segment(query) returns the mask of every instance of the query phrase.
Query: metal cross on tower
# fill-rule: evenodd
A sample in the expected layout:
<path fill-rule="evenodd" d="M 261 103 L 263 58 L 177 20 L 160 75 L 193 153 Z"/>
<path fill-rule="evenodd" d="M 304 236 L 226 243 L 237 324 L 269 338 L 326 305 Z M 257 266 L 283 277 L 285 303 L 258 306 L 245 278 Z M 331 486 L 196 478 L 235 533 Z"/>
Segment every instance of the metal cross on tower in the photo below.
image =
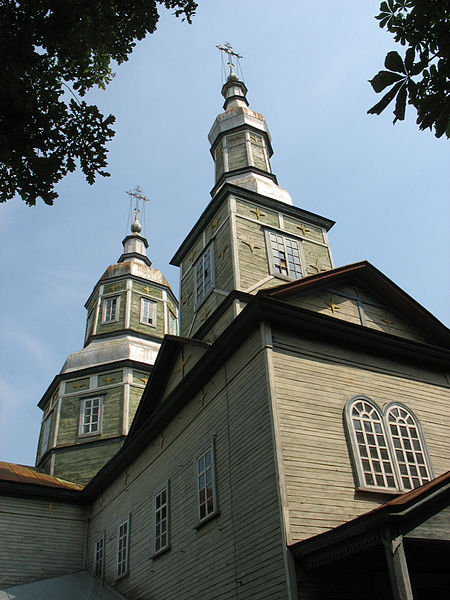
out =
<path fill-rule="evenodd" d="M 145 219 L 145 203 L 149 201 L 149 198 L 146 197 L 139 186 L 136 186 L 134 190 L 130 190 L 126 192 L 130 199 L 129 218 L 131 214 L 133 199 L 136 202 L 134 210 L 135 214 L 135 221 L 132 227 L 133 232 L 137 228 L 141 231 L 141 226 L 138 219 L 138 215 L 142 210 L 144 218 Z M 144 224 L 145 226 L 145 220 Z"/>
<path fill-rule="evenodd" d="M 142 202 L 142 208 L 144 208 L 144 203 L 150 201 L 147 197 L 143 195 L 141 188 L 137 185 L 134 190 L 130 190 L 126 192 L 130 198 L 130 202 L 132 202 L 134 198 L 136 202 L 136 205 L 134 209 L 136 216 L 142 211 L 139 208 L 139 202 Z"/>
<path fill-rule="evenodd" d="M 227 54 L 228 56 L 228 65 L 230 69 L 230 76 L 235 75 L 234 70 L 234 64 L 232 60 L 233 56 L 237 58 L 237 60 L 244 57 L 234 51 L 230 43 L 226 42 L 223 46 L 217 45 L 216 47 L 222 52 Z"/>

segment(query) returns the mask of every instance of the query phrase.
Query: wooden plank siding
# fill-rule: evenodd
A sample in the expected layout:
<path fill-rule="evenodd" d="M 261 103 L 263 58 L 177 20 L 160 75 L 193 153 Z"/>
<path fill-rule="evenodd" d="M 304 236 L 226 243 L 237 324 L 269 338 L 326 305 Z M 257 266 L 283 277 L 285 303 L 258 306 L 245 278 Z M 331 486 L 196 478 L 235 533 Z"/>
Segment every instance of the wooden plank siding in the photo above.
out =
<path fill-rule="evenodd" d="M 120 448 L 123 442 L 121 437 L 110 442 L 96 444 L 93 446 L 78 445 L 62 449 L 54 453 L 54 467 L 52 471 L 57 477 L 84 485 L 86 485 L 92 478 Z"/>
<path fill-rule="evenodd" d="M 152 441 L 147 448 L 92 506 L 88 546 L 88 568 L 92 570 L 92 556 L 94 540 L 102 531 L 106 531 L 106 580 L 128 598 L 216 598 L 288 598 L 283 562 L 283 550 L 269 406 L 264 357 L 259 334 L 254 334 L 206 383 L 203 393 L 193 397 L 165 429 L 161 437 Z M 194 456 L 214 439 L 219 515 L 197 529 L 195 523 Z M 166 480 L 170 480 L 170 550 L 152 559 L 152 493 Z M 115 583 L 116 529 L 118 521 L 131 513 L 130 573 Z"/>
<path fill-rule="evenodd" d="M 0 500 L 0 510 L 1 514 L 0 525 L 0 587 L 16 585 L 49 577 L 67 574 L 84 568 L 84 555 L 87 525 L 86 508 L 75 505 L 42 499 L 30 499 L 1 495 Z"/>
<path fill-rule="evenodd" d="M 447 507 L 420 524 L 406 535 L 405 538 L 425 540 L 425 539 L 450 541 L 450 507 Z"/>
<path fill-rule="evenodd" d="M 381 299 L 358 287 L 352 288 L 348 286 L 341 286 L 331 289 L 326 288 L 312 293 L 286 299 L 287 303 L 316 312 L 328 315 L 338 319 L 344 320 L 373 329 L 422 343 L 427 341 L 425 337 L 399 315 Z"/>
<path fill-rule="evenodd" d="M 450 424 L 448 384 L 443 373 L 423 370 L 343 349 L 305 339 L 297 339 L 282 332 L 274 332 L 274 369 L 280 433 L 288 503 L 290 530 L 288 534 L 288 543 L 294 543 L 337 526 L 385 502 L 389 497 L 383 494 L 355 492 L 355 482 L 352 463 L 343 420 L 343 411 L 348 400 L 359 394 L 368 396 L 381 407 L 392 401 L 399 401 L 407 405 L 421 422 L 435 474 L 439 475 L 450 468 L 447 431 Z"/>

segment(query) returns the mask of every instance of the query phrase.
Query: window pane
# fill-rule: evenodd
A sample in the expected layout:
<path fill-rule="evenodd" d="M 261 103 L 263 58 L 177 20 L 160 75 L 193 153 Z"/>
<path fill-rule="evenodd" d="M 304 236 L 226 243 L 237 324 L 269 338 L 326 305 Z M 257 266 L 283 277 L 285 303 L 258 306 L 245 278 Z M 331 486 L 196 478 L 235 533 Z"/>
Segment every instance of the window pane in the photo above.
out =
<path fill-rule="evenodd" d="M 279 235 L 271 232 L 269 235 L 270 243 L 270 248 L 272 256 L 272 263 L 275 271 L 283 275 L 296 279 L 302 277 L 302 273 L 300 257 L 299 241 L 288 237 Z"/>
<path fill-rule="evenodd" d="M 390 426 L 391 436 L 393 444 L 396 449 L 396 457 L 402 478 L 402 487 L 405 489 L 412 489 L 423 483 L 431 478 L 431 474 L 424 460 L 425 453 L 424 451 L 425 443 L 413 414 L 403 407 L 390 407 L 386 416 Z M 408 426 L 404 425 L 408 422 Z"/>
<path fill-rule="evenodd" d="M 386 442 L 382 415 L 369 401 L 358 399 L 349 410 L 352 416 L 350 423 L 357 441 L 358 445 L 353 448 L 355 461 L 359 463 L 363 476 L 363 485 L 368 486 L 395 489 L 390 452 Z"/>

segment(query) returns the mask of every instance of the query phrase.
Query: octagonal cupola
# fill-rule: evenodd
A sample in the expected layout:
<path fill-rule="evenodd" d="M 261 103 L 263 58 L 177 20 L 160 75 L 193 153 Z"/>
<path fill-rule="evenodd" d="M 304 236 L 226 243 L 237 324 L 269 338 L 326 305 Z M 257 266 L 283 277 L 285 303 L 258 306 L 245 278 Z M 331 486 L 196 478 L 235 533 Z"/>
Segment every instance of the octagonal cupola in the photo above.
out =
<path fill-rule="evenodd" d="M 95 285 L 86 303 L 87 319 L 84 347 L 68 356 L 61 370 L 47 390 L 39 403 L 43 416 L 36 465 L 44 471 L 62 478 L 85 484 L 122 445 L 157 357 L 164 334 L 178 334 L 178 302 L 168 282 L 162 273 L 153 267 L 147 255 L 148 241 L 142 233 L 136 191 L 131 194 L 136 199 L 135 218 L 130 231 L 123 241 L 123 251 L 117 262 L 109 266 Z"/>

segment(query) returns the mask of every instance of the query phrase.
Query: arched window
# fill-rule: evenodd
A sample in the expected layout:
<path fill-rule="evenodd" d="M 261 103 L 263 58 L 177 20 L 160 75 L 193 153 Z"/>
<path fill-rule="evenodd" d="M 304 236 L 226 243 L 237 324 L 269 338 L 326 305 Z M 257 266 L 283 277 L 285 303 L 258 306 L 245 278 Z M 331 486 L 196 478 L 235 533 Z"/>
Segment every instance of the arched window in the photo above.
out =
<path fill-rule="evenodd" d="M 391 403 L 385 407 L 385 417 L 389 429 L 389 433 L 395 454 L 395 458 L 398 468 L 401 481 L 401 488 L 410 489 L 418 487 L 432 478 L 430 465 L 424 437 L 419 422 L 411 411 L 406 407 L 398 403 Z"/>
<path fill-rule="evenodd" d="M 364 397 L 359 397 L 350 401 L 347 407 L 347 423 L 351 439 L 360 487 L 367 488 L 383 488 L 391 490 L 397 489 L 395 477 L 392 466 L 392 460 L 391 451 L 386 438 L 382 413 L 372 401 Z"/>
<path fill-rule="evenodd" d="M 424 436 L 419 421 L 407 407 L 399 403 L 389 403 L 382 412 L 372 400 L 361 395 L 352 399 L 347 403 L 345 414 L 358 481 L 358 487 L 367 490 L 404 491 L 418 487 L 433 478 L 431 464 L 427 451 Z"/>

